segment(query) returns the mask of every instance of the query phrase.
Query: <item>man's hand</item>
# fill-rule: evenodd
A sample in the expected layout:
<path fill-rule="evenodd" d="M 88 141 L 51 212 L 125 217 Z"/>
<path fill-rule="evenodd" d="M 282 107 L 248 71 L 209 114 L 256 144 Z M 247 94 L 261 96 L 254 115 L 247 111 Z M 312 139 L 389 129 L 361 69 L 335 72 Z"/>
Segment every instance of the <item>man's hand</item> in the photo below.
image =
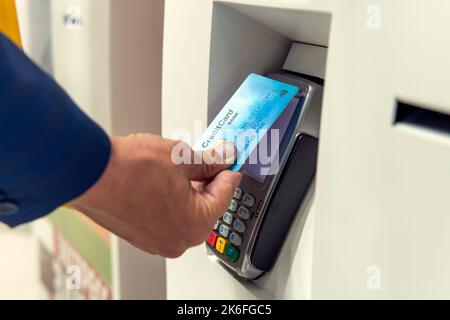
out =
<path fill-rule="evenodd" d="M 178 141 L 167 140 L 157 136 L 141 134 L 127 137 L 112 137 L 112 150 L 108 166 L 100 180 L 83 195 L 71 203 L 74 208 L 84 213 L 98 223 L 142 250 L 155 254 L 171 258 L 180 256 L 187 248 L 200 244 L 207 238 L 214 223 L 226 210 L 235 188 L 240 184 L 241 174 L 226 170 L 234 160 L 234 146 L 227 144 L 221 145 L 218 149 L 200 155 L 187 148 L 198 164 L 175 164 L 172 160 L 174 147 L 179 145 Z M 232 147 L 231 158 L 224 159 L 223 154 L 229 154 Z M 199 164 L 199 158 L 206 160 Z M 211 165 L 211 159 L 216 160 Z"/>

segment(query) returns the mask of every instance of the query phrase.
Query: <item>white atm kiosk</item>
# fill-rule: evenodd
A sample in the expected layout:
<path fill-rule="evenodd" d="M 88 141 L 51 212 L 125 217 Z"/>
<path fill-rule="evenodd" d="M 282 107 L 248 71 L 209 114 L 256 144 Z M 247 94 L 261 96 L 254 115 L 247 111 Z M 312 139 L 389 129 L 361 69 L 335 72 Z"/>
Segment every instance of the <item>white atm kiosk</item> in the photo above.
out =
<path fill-rule="evenodd" d="M 265 298 L 449 298 L 450 242 L 450 203 L 448 199 L 450 188 L 450 157 L 448 75 L 450 68 L 450 27 L 445 13 L 450 9 L 446 1 L 433 0 L 427 1 L 393 0 L 366 1 L 354 0 L 331 1 L 325 0 L 232 0 L 228 1 L 196 0 L 184 1 L 166 0 L 163 82 L 163 134 L 169 138 L 176 129 L 192 127 L 196 120 L 208 124 L 249 73 L 292 72 L 323 81 L 324 93 L 321 105 L 320 135 L 316 178 L 303 199 L 277 261 L 271 271 L 252 282 L 241 280 L 209 259 L 204 245 L 190 250 L 181 258 L 167 262 L 167 284 L 168 298 L 244 299 Z"/>
<path fill-rule="evenodd" d="M 300 236 L 308 219 L 314 193 L 314 179 L 317 156 L 317 140 L 319 136 L 320 119 L 328 41 L 331 17 L 328 13 L 296 11 L 243 4 L 202 1 L 205 11 L 205 27 L 210 18 L 209 33 L 202 33 L 203 41 L 196 41 L 197 48 L 185 47 L 187 57 L 196 50 L 197 55 L 202 55 L 200 48 L 205 48 L 209 56 L 209 60 L 199 62 L 190 57 L 189 65 L 199 69 L 206 81 L 196 81 L 207 85 L 195 89 L 207 98 L 208 108 L 197 114 L 198 106 L 190 107 L 193 100 L 188 101 L 186 109 L 175 111 L 191 113 L 182 124 L 172 114 L 176 99 L 164 90 L 172 86 L 171 77 L 174 60 L 165 59 L 165 82 L 163 86 L 163 133 L 169 135 L 174 122 L 189 129 L 193 125 L 188 122 L 212 120 L 248 74 L 253 72 L 296 85 L 301 89 L 299 99 L 306 99 L 299 109 L 298 120 L 289 144 L 292 157 L 286 157 L 286 166 L 300 174 L 292 181 L 292 175 L 282 173 L 279 181 L 277 177 L 270 178 L 261 184 L 250 178 L 244 178 L 242 190 L 258 198 L 254 206 L 248 207 L 253 218 L 244 220 L 249 234 L 239 233 L 245 239 L 238 246 L 240 255 L 230 256 L 220 254 L 210 245 L 208 251 L 215 254 L 207 256 L 204 246 L 189 251 L 182 258 L 168 262 L 168 298 L 308 298 L 308 291 L 311 244 L 304 241 L 300 244 Z M 175 33 L 174 26 L 181 28 L 180 20 L 187 24 L 189 19 L 176 13 L 185 10 L 169 0 L 166 4 L 166 24 L 165 47 L 166 57 L 171 56 L 176 44 L 171 38 L 180 40 L 180 29 Z M 290 281 L 294 281 L 297 276 L 304 289 L 289 292 Z M 302 250 L 303 261 L 293 261 L 292 256 L 298 250 Z M 183 277 L 179 270 L 184 266 L 193 272 L 187 277 Z M 286 268 L 299 268 L 298 272 L 287 273 Z M 202 291 L 181 289 L 203 287 Z M 244 194 L 232 201 L 243 201 Z M 280 218 L 278 228 L 271 226 Z M 297 165 L 301 162 L 305 165 L 303 170 Z M 192 73 L 180 82 L 187 82 Z M 284 198 L 288 193 L 297 197 Z M 237 212 L 234 220 L 241 221 Z M 306 152 L 297 152 L 301 147 Z M 314 31 L 307 33 L 313 25 Z M 189 94 L 182 90 L 182 96 Z M 218 286 L 224 290 L 214 290 Z M 301 173 L 308 173 L 301 178 Z M 266 212 L 277 212 L 271 215 Z M 193 282 L 201 282 L 200 286 Z"/>

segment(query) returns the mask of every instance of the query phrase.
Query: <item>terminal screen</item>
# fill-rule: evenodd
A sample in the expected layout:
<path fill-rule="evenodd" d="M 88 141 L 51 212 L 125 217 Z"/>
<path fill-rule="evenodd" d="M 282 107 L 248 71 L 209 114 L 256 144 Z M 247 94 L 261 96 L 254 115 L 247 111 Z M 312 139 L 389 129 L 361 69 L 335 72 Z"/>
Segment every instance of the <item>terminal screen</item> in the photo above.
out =
<path fill-rule="evenodd" d="M 278 173 L 279 168 L 279 164 L 288 146 L 291 137 L 295 132 L 296 125 L 303 105 L 303 96 L 301 97 L 294 97 L 289 104 L 267 132 L 257 147 L 253 151 L 242 168 L 244 173 L 262 183 L 265 183 L 267 177 Z"/>

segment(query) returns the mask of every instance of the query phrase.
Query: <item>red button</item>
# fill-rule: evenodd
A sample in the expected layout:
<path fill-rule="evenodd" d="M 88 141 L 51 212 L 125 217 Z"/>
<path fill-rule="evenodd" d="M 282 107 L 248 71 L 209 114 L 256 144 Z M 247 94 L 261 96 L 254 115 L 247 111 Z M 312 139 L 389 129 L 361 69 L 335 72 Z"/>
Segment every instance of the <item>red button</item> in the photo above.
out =
<path fill-rule="evenodd" d="M 213 246 L 215 246 L 215 243 L 217 238 L 217 234 L 215 232 L 211 232 L 210 236 L 208 237 L 207 242 Z"/>

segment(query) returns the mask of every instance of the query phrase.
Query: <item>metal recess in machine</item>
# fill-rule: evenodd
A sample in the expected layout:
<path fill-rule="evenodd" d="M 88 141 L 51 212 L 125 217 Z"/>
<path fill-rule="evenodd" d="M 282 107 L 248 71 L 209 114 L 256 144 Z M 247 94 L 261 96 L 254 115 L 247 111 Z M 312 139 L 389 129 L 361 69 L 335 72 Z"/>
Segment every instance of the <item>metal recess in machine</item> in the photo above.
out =
<path fill-rule="evenodd" d="M 315 174 L 316 169 L 318 142 L 318 130 L 320 119 L 320 108 L 322 97 L 322 86 L 306 79 L 290 74 L 277 74 L 273 73 L 266 76 L 296 86 L 300 89 L 295 97 L 270 129 L 278 129 L 279 144 L 275 154 L 269 154 L 271 160 L 263 164 L 259 162 L 254 164 L 246 163 L 242 168 L 243 178 L 240 186 L 236 189 L 228 209 L 221 219 L 217 221 L 206 243 L 209 253 L 215 256 L 223 266 L 240 277 L 251 280 L 259 277 L 265 272 L 269 271 L 275 263 L 291 225 Z M 266 141 L 271 141 L 269 130 Z"/>

